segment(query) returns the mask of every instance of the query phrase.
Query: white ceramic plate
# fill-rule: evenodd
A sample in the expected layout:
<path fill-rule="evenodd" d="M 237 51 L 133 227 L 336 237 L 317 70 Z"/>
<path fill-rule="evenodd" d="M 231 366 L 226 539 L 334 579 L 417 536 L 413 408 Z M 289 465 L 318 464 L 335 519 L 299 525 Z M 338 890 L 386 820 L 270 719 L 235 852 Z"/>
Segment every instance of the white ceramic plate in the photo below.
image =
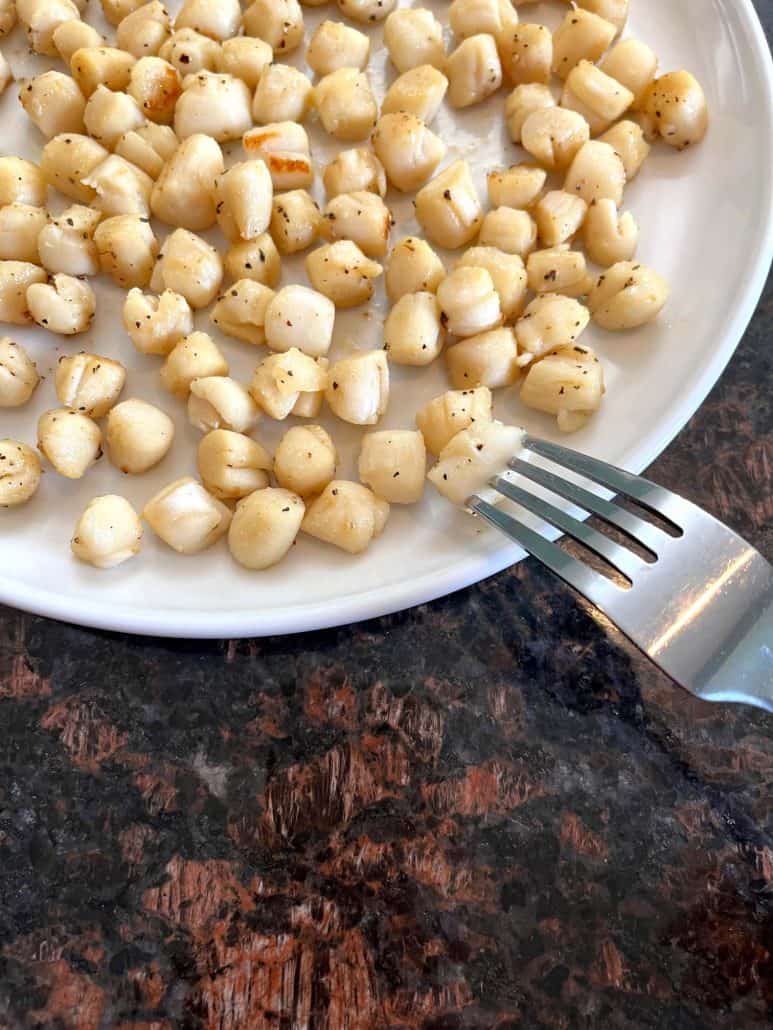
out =
<path fill-rule="evenodd" d="M 69 553 L 70 532 L 87 501 L 100 493 L 121 492 L 139 508 L 159 487 L 183 474 L 195 474 L 195 436 L 180 405 L 158 388 L 158 361 L 135 354 L 120 324 L 121 292 L 99 281 L 99 317 L 90 333 L 67 341 L 33 329 L 11 332 L 33 355 L 46 379 L 26 410 L 0 412 L 0 434 L 34 443 L 37 415 L 56 404 L 50 372 L 60 354 L 85 349 L 120 358 L 130 370 L 126 393 L 155 401 L 177 417 L 178 435 L 172 452 L 153 473 L 134 479 L 123 477 L 103 459 L 81 482 L 70 482 L 49 471 L 36 498 L 25 507 L 0 514 L 0 602 L 48 616 L 100 628 L 179 637 L 229 637 L 289 633 L 349 623 L 416 605 L 468 586 L 521 559 L 523 553 L 447 504 L 429 489 L 421 506 L 394 507 L 385 534 L 357 559 L 302 535 L 284 563 L 266 573 L 249 573 L 232 562 L 224 543 L 198 558 L 178 557 L 147 532 L 141 556 L 112 572 L 100 572 L 75 561 Z M 658 455 L 700 405 L 731 356 L 753 312 L 769 268 L 772 247 L 773 79 L 767 43 L 749 0 L 634 0 L 627 34 L 644 39 L 659 53 L 663 70 L 687 67 L 702 81 L 711 110 L 711 129 L 703 144 L 682 154 L 657 146 L 624 200 L 641 224 L 640 259 L 655 266 L 673 284 L 672 300 L 657 323 L 630 334 L 606 334 L 591 327 L 582 341 L 596 348 L 605 365 L 608 391 L 601 414 L 569 444 L 638 472 Z M 449 143 L 448 161 L 461 154 L 469 159 L 482 186 L 486 169 L 522 159 L 501 128 L 504 92 L 459 116 L 444 108 L 433 128 Z M 385 428 L 412 426 L 416 407 L 447 388 L 441 361 L 428 370 L 396 369 Z M 22 115 L 12 87 L 0 101 L 0 152 L 36 158 L 42 141 Z M 383 302 L 373 312 L 357 309 L 338 319 L 333 357 L 378 345 Z M 514 392 L 498 397 L 499 415 L 547 438 L 556 436 L 551 419 L 523 410 Z M 334 420 L 328 424 L 343 454 L 342 475 L 354 475 L 359 433 Z M 256 349 L 225 338 L 221 342 L 236 375 L 246 379 L 259 356 Z M 380 48 L 381 29 L 375 29 L 371 72 L 379 100 L 393 75 Z M 556 24 L 564 10 L 558 3 L 521 8 L 522 19 Z M 2 46 L 18 74 L 30 67 L 23 40 L 18 34 Z M 410 202 L 391 196 L 397 212 L 396 238 L 412 231 Z M 313 132 L 314 155 L 326 161 L 340 146 Z M 271 447 L 285 427 L 264 421 L 255 434 Z M 336 11 L 305 7 L 307 29 Z M 303 280 L 301 263 L 287 261 L 283 281 Z"/>

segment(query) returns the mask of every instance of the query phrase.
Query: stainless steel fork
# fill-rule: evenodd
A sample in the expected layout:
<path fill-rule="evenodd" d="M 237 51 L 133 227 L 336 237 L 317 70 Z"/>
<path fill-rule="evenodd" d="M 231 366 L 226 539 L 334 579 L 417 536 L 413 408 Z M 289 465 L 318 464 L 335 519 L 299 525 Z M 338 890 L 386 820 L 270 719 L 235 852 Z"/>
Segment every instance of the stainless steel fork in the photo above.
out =
<path fill-rule="evenodd" d="M 749 543 L 691 502 L 643 478 L 570 449 L 526 435 L 523 455 L 511 459 L 509 469 L 527 480 L 593 514 L 651 553 L 650 561 L 526 489 L 510 477 L 494 476 L 489 485 L 497 492 L 581 543 L 619 572 L 631 584 L 629 588 L 597 572 L 507 512 L 474 494 L 467 506 L 524 548 L 596 606 L 672 679 L 703 700 L 747 703 L 773 712 L 773 568 Z M 534 454 L 625 497 L 674 527 L 674 535 L 553 471 L 524 458 Z"/>

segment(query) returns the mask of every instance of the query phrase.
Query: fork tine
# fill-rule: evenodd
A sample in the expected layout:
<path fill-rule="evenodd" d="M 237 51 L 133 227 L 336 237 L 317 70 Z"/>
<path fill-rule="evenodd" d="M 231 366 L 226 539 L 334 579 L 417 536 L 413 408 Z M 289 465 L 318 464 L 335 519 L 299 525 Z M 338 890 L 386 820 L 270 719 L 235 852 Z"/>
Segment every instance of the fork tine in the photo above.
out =
<path fill-rule="evenodd" d="M 532 555 L 603 611 L 610 600 L 610 591 L 616 595 L 626 593 L 622 589 L 564 551 L 505 512 L 475 495 L 467 500 L 467 507 L 481 516 Z"/>
<path fill-rule="evenodd" d="M 596 514 L 607 522 L 621 530 L 634 540 L 643 545 L 655 555 L 659 555 L 669 538 L 662 530 L 612 503 L 571 482 L 537 465 L 515 457 L 509 463 L 510 469 L 591 513 Z"/>
<path fill-rule="evenodd" d="M 633 584 L 636 574 L 644 567 L 644 562 L 637 556 L 586 524 L 581 522 L 554 505 L 522 489 L 515 484 L 498 475 L 489 480 L 492 487 L 533 514 L 559 528 L 597 554 L 629 579 Z"/>
<path fill-rule="evenodd" d="M 678 528 L 682 529 L 679 520 L 683 499 L 646 479 L 632 474 L 618 467 L 554 443 L 526 435 L 523 446 L 571 471 L 579 473 L 614 491 L 628 496 L 647 508 L 670 519 Z"/>

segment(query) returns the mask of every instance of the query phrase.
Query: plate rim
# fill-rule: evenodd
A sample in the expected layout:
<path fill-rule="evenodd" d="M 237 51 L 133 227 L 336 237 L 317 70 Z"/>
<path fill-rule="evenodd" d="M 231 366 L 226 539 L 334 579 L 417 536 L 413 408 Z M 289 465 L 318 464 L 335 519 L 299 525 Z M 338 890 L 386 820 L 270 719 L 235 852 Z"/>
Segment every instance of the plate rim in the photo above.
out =
<path fill-rule="evenodd" d="M 126 605 L 105 606 L 104 594 L 96 599 L 57 594 L 0 575 L 0 604 L 31 614 L 97 630 L 176 639 L 229 639 L 288 635 L 346 626 L 399 612 L 445 597 L 483 581 L 528 557 L 520 547 L 505 545 L 491 554 L 469 556 L 445 570 L 426 573 L 417 578 L 330 600 L 275 609 L 269 613 L 229 611 L 215 612 L 194 609 L 141 611 Z M 768 177 L 767 215 L 760 227 L 756 256 L 742 297 L 722 336 L 722 344 L 682 400 L 673 417 L 621 460 L 627 469 L 639 474 L 667 448 L 699 409 L 736 352 L 761 298 L 773 258 L 773 176 Z M 767 148 L 767 168 L 773 167 L 773 60 L 761 21 L 751 0 L 736 0 L 739 19 L 748 31 L 752 57 L 765 87 L 768 129 Z"/>

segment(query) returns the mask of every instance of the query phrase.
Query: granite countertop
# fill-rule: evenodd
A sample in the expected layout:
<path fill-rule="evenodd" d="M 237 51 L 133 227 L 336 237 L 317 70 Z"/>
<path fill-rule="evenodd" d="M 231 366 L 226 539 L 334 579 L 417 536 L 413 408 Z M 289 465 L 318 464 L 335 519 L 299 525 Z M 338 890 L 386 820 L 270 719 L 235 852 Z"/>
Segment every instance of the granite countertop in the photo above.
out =
<path fill-rule="evenodd" d="M 773 719 L 755 710 L 704 705 L 672 685 L 619 636 L 608 636 L 551 575 L 531 560 L 468 591 L 412 611 L 351 628 L 272 640 L 176 643 L 91 632 L 0 608 L 0 1028 L 291 1030 L 585 1028 L 691 1030 L 767 1028 L 773 1020 Z M 742 345 L 708 402 L 651 470 L 653 478 L 704 505 L 773 557 L 772 282 Z"/>
<path fill-rule="evenodd" d="M 86 631 L 0 609 L 0 1027 L 167 1030 L 173 1027 L 374 1030 L 381 1028 L 596 1027 L 693 1029 L 770 1027 L 773 1016 L 773 720 L 757 711 L 704 705 L 673 686 L 619 637 L 609 637 L 550 574 L 530 561 L 471 590 L 409 612 L 348 629 L 261 641 L 177 644 Z M 708 507 L 772 556 L 773 360 L 767 343 L 773 321 L 772 283 L 738 354 L 706 405 L 653 468 L 654 477 Z"/>

